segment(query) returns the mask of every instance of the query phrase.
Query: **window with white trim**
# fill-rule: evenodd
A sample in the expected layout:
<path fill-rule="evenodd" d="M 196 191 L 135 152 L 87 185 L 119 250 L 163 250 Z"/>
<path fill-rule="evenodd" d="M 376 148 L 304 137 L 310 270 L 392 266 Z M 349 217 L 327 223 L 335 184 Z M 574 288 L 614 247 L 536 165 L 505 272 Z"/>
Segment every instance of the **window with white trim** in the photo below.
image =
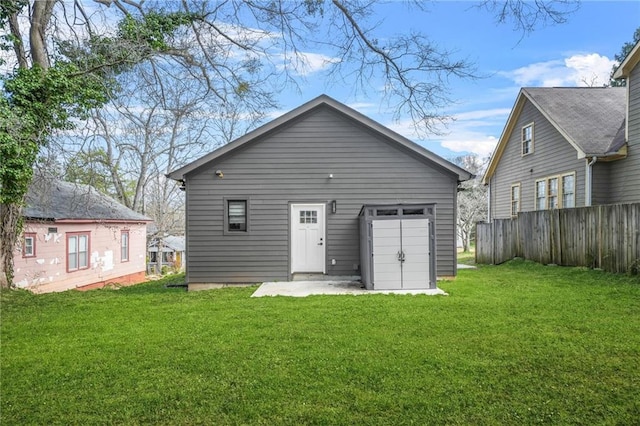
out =
<path fill-rule="evenodd" d="M 513 216 L 517 216 L 517 215 L 520 210 L 520 190 L 521 188 L 520 183 L 511 186 L 511 215 Z"/>
<path fill-rule="evenodd" d="M 573 174 L 562 176 L 562 206 L 565 208 L 570 208 L 575 207 L 575 175 Z"/>
<path fill-rule="evenodd" d="M 547 195 L 546 186 L 546 180 L 537 180 L 536 183 L 536 210 L 545 210 L 547 205 L 546 200 L 546 193 Z"/>
<path fill-rule="evenodd" d="M 547 183 L 548 191 L 548 207 L 551 209 L 555 209 L 559 208 L 558 189 L 558 177 L 549 178 Z"/>
<path fill-rule="evenodd" d="M 121 262 L 125 262 L 129 261 L 129 232 L 128 230 L 124 230 L 122 231 L 121 232 Z"/>
<path fill-rule="evenodd" d="M 36 257 L 36 233 L 25 233 L 23 243 L 23 257 Z"/>
<path fill-rule="evenodd" d="M 67 236 L 67 271 L 70 272 L 89 268 L 89 243 L 90 233 L 69 233 Z"/>
<path fill-rule="evenodd" d="M 526 125 L 522 128 L 521 137 L 521 155 L 524 156 L 533 153 L 534 145 L 534 134 L 533 123 Z"/>
<path fill-rule="evenodd" d="M 536 210 L 554 209 L 575 207 L 575 172 L 555 176 L 551 176 L 541 179 L 536 180 L 535 185 L 536 192 L 535 199 L 535 206 Z"/>

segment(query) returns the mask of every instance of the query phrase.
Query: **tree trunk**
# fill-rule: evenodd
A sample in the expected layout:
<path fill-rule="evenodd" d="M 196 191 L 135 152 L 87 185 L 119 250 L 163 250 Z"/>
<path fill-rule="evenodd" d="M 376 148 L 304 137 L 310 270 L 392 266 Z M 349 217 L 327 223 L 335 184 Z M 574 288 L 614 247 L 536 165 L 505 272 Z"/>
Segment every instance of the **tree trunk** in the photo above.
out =
<path fill-rule="evenodd" d="M 19 234 L 19 226 L 21 215 L 21 206 L 18 204 L 0 204 L 0 287 L 5 288 L 13 286 L 13 275 L 14 271 L 13 264 L 13 256 Z"/>
<path fill-rule="evenodd" d="M 470 243 L 470 232 L 469 232 L 465 230 L 462 234 L 463 252 L 465 252 L 466 253 L 470 251 L 469 249 Z"/>

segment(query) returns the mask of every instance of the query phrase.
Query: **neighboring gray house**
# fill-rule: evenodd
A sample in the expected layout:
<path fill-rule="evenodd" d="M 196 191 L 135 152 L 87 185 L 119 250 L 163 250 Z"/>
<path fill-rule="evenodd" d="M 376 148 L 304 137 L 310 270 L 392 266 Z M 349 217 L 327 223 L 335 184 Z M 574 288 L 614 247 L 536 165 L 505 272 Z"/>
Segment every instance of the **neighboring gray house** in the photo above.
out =
<path fill-rule="evenodd" d="M 360 275 L 359 213 L 363 204 L 436 203 L 437 274 L 441 276 L 456 276 L 456 240 L 455 236 L 457 184 L 472 177 L 469 173 L 339 102 L 323 95 L 170 174 L 171 178 L 182 182 L 186 191 L 186 221 L 187 281 L 190 290 L 208 288 L 225 283 L 249 283 L 276 280 L 290 280 L 296 273 L 312 273 L 336 276 Z"/>
<path fill-rule="evenodd" d="M 640 43 L 637 43 L 614 74 L 614 79 L 626 79 L 626 87 L 586 88 L 522 88 L 483 178 L 483 183 L 489 186 L 489 220 L 515 216 L 518 212 L 543 209 L 577 207 L 601 204 L 640 203 Z"/>
<path fill-rule="evenodd" d="M 162 272 L 162 267 L 166 266 L 177 271 L 184 271 L 185 267 L 185 236 L 179 236 L 167 235 L 161 240 L 162 252 L 161 262 L 158 263 L 159 237 L 155 236 L 148 246 L 147 251 L 148 258 L 147 265 L 147 269 L 148 273 L 153 273 L 157 274 Z"/>
<path fill-rule="evenodd" d="M 483 178 L 483 183 L 489 186 L 489 220 L 516 216 L 519 212 L 640 201 L 640 172 L 638 159 L 640 146 L 632 146 L 625 137 L 626 88 L 522 88 Z"/>
<path fill-rule="evenodd" d="M 611 193 L 610 198 L 624 202 L 640 202 L 640 64 L 640 42 L 638 42 L 619 67 L 614 75 L 615 79 L 625 79 L 627 93 L 625 131 L 627 148 L 626 157 L 611 165 L 612 171 L 615 167 L 615 171 L 610 172 L 611 180 L 610 189 Z"/>

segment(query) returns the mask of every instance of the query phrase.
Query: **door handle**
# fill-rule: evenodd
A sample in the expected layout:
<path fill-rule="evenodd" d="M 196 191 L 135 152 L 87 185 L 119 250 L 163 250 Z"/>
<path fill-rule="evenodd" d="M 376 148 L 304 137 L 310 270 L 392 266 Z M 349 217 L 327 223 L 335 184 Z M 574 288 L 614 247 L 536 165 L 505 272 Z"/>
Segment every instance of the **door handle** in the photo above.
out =
<path fill-rule="evenodd" d="M 320 238 L 320 242 L 316 245 L 321 245 L 319 246 L 323 245 L 323 238 Z"/>

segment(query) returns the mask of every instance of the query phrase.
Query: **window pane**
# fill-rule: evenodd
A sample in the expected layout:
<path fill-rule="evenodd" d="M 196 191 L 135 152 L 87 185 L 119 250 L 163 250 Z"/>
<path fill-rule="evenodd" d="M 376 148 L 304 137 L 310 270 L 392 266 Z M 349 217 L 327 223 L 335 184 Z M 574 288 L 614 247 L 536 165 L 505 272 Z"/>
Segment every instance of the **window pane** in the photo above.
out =
<path fill-rule="evenodd" d="M 86 252 L 87 250 L 87 236 L 83 235 L 80 235 L 78 238 L 78 251 L 81 252 Z"/>
<path fill-rule="evenodd" d="M 511 212 L 512 216 L 516 216 L 519 211 L 520 187 L 518 186 L 512 186 L 511 191 Z"/>
<path fill-rule="evenodd" d="M 85 268 L 88 266 L 87 257 L 87 252 L 85 251 L 83 252 L 79 252 L 78 257 L 79 261 L 78 262 L 78 267 L 81 268 Z"/>
<path fill-rule="evenodd" d="M 532 126 L 528 126 L 522 129 L 522 155 L 527 154 L 531 152 L 532 136 Z"/>
<path fill-rule="evenodd" d="M 574 198 L 575 190 L 574 186 L 575 184 L 575 180 L 573 175 L 563 176 L 563 207 L 570 208 L 575 206 L 575 202 Z"/>
<path fill-rule="evenodd" d="M 228 231 L 246 231 L 246 201 L 242 200 L 243 201 L 228 201 Z"/>
<path fill-rule="evenodd" d="M 125 232 L 121 234 L 121 260 L 125 261 L 128 260 L 129 244 L 129 236 L 128 232 Z"/>
<path fill-rule="evenodd" d="M 558 179 L 556 178 L 551 178 L 553 179 L 549 179 L 549 208 L 554 209 L 554 208 L 558 208 Z"/>
<path fill-rule="evenodd" d="M 69 237 L 68 242 L 68 251 L 69 255 L 77 253 L 77 237 L 75 236 L 71 236 L 73 237 Z"/>
<path fill-rule="evenodd" d="M 33 237 L 25 237 L 25 255 L 33 255 L 34 253 L 33 247 L 34 243 L 34 241 Z"/>
<path fill-rule="evenodd" d="M 539 181 L 537 182 L 536 183 L 536 209 L 538 210 L 542 210 L 546 209 L 546 181 Z"/>
<path fill-rule="evenodd" d="M 313 210 L 315 211 L 300 211 L 300 223 L 303 224 L 313 224 L 317 223 L 317 211 Z"/>
<path fill-rule="evenodd" d="M 78 268 L 77 259 L 77 253 L 75 252 L 68 254 L 68 264 L 69 270 L 77 269 Z"/>

